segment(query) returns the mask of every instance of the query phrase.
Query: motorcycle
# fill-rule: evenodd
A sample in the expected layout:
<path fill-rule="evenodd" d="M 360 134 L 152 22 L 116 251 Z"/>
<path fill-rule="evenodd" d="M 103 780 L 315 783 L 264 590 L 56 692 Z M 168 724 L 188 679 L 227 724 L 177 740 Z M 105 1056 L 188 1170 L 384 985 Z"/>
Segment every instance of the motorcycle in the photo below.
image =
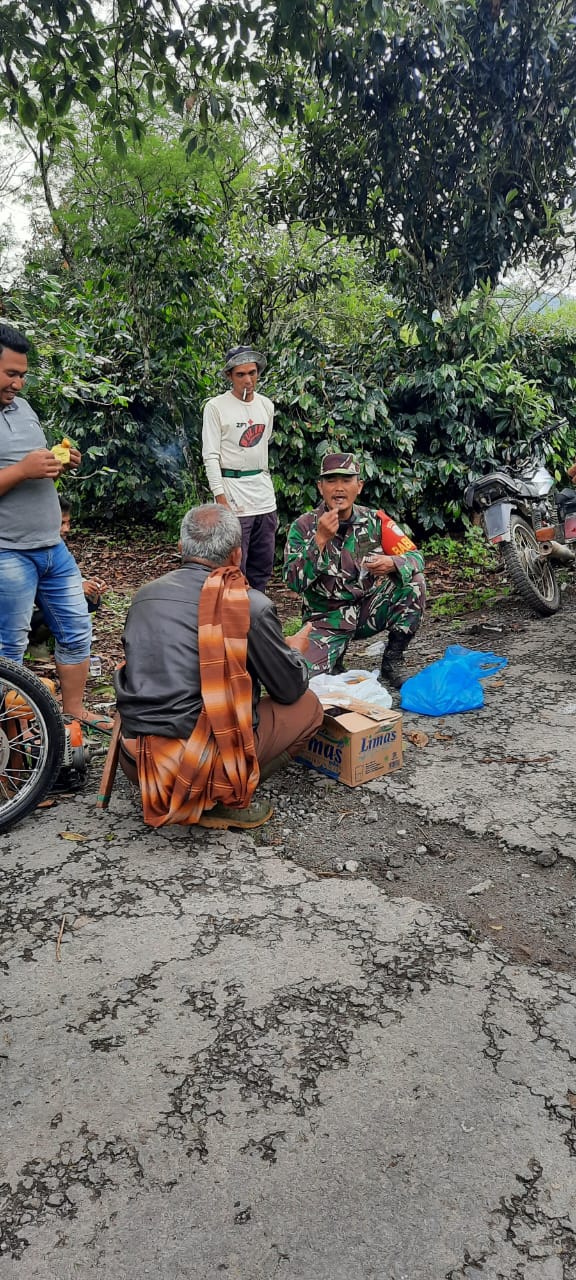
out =
<path fill-rule="evenodd" d="M 45 684 L 31 672 L 8 659 L 0 657 L 0 833 L 6 831 L 29 814 L 58 783 L 59 789 L 77 790 L 83 785 L 91 752 L 90 745 L 83 740 L 81 725 L 77 721 L 65 722 L 57 702 Z"/>
<path fill-rule="evenodd" d="M 556 565 L 574 563 L 576 556 L 569 543 L 576 543 L 576 491 L 568 489 L 556 492 L 554 479 L 546 465 L 545 437 L 558 430 L 557 423 L 531 437 L 530 441 L 519 445 L 514 457 L 493 472 L 473 480 L 465 490 L 464 501 L 468 509 L 480 515 L 488 541 L 499 548 L 511 583 L 526 602 L 541 616 L 551 616 L 560 608 L 561 594 L 556 572 Z"/>

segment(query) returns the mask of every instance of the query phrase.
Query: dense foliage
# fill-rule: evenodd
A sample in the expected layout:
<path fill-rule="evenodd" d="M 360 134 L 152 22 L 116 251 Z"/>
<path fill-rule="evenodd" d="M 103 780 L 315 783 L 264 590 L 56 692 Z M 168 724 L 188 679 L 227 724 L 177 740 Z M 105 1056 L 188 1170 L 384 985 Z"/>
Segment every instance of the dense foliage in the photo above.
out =
<path fill-rule="evenodd" d="M 298 331 L 277 353 L 270 388 L 277 400 L 277 440 L 274 451 L 276 478 L 281 513 L 286 520 L 296 507 L 313 503 L 320 453 L 335 448 L 353 449 L 365 457 L 366 494 L 421 532 L 460 523 L 463 491 L 471 476 L 488 470 L 513 444 L 565 414 L 570 427 L 560 428 L 554 439 L 554 464 L 561 479 L 563 464 L 576 457 L 576 415 L 573 408 L 575 329 L 563 349 L 551 343 L 549 347 L 527 327 L 511 338 L 495 307 L 482 301 L 464 308 L 450 323 L 408 327 L 396 312 L 386 315 L 369 340 L 336 353 L 309 332 Z"/>
<path fill-rule="evenodd" d="M 572 0 L 479 0 L 462 4 L 386 4 L 384 0 L 233 0 L 163 1 L 157 5 L 115 0 L 113 20 L 83 0 L 0 0 L 0 115 L 16 123 L 33 151 L 65 259 L 71 251 L 52 178 L 65 142 L 79 139 L 87 110 L 123 153 L 129 139 L 140 141 L 161 103 L 181 113 L 183 138 L 192 150 L 212 120 L 247 118 L 255 106 L 278 127 L 298 126 L 279 163 L 272 154 L 258 194 L 260 209 L 276 225 L 280 217 L 363 240 L 378 263 L 380 273 L 429 314 L 437 307 L 444 313 L 481 282 L 495 286 L 503 270 L 533 254 L 543 263 L 560 260 L 565 248 L 563 213 L 576 207 L 573 158 L 576 139 L 576 33 Z"/>
<path fill-rule="evenodd" d="M 28 392 L 51 436 L 69 435 L 86 456 L 83 499 L 98 514 L 154 511 L 174 486 L 178 487 L 186 464 L 186 447 L 199 402 L 210 389 L 209 367 L 227 337 L 227 322 L 222 307 L 222 252 L 215 239 L 213 217 L 205 203 L 164 191 L 156 205 L 150 201 L 145 219 L 93 253 L 86 276 L 70 271 L 57 274 L 31 267 L 28 287 L 23 286 L 13 300 L 13 319 L 34 339 L 35 349 Z"/>
<path fill-rule="evenodd" d="M 58 237 L 48 230 L 29 251 L 26 272 L 6 303 L 9 316 L 33 338 L 34 350 L 28 392 L 50 433 L 70 435 L 87 456 L 87 470 L 81 482 L 84 506 L 98 515 L 156 513 L 178 501 L 184 475 L 194 468 L 193 492 L 202 492 L 202 477 L 198 474 L 199 436 L 203 400 L 226 385 L 217 375 L 225 349 L 240 340 L 281 343 L 286 323 L 293 319 L 315 325 L 328 344 L 338 335 L 350 341 L 361 329 L 363 318 L 377 316 L 377 297 L 367 262 L 349 246 L 340 248 L 313 230 L 263 231 L 253 204 L 253 169 L 249 139 L 226 125 L 214 133 L 211 156 L 199 151 L 189 157 L 170 131 L 169 119 L 162 132 L 150 133 L 142 146 L 122 156 L 93 136 L 67 154 L 66 181 L 61 193 Z M 62 231 L 71 250 L 63 265 L 59 245 Z"/>
<path fill-rule="evenodd" d="M 461 311 L 450 323 L 416 327 L 404 323 L 398 310 L 384 314 L 371 336 L 339 346 L 297 323 L 268 346 L 270 365 L 262 386 L 277 402 L 276 427 L 271 459 L 283 524 L 315 501 L 319 458 L 326 449 L 353 449 L 364 457 L 367 497 L 407 521 L 419 532 L 459 525 L 463 490 L 471 475 L 489 468 L 514 443 L 565 413 L 571 428 L 557 435 L 555 464 L 560 478 L 563 465 L 576 456 L 576 417 L 574 410 L 576 330 L 547 333 L 526 325 L 511 335 L 493 305 L 482 300 Z M 35 326 L 40 364 L 30 395 L 56 436 L 65 430 L 87 454 L 89 471 L 80 482 L 83 512 L 123 519 L 146 515 L 175 527 L 181 504 L 206 495 L 201 456 L 200 428 L 203 399 L 223 388 L 218 373 L 226 331 L 223 313 L 208 295 L 209 270 L 202 277 L 202 305 L 213 306 L 212 323 L 194 330 L 195 294 L 183 295 L 181 301 L 159 310 L 149 367 L 145 369 L 131 305 L 112 289 L 66 298 L 64 285 L 47 279 L 41 301 L 45 322 Z"/>
<path fill-rule="evenodd" d="M 218 372 L 226 347 L 242 340 L 265 346 L 271 359 L 265 387 L 278 404 L 272 461 L 283 522 L 314 501 L 319 455 L 331 446 L 357 450 L 365 459 L 369 495 L 421 531 L 457 522 L 467 478 L 557 414 L 567 416 L 570 428 L 555 441 L 557 472 L 576 450 L 573 405 L 576 327 L 547 318 L 513 323 L 489 298 L 502 269 L 532 253 L 539 263 L 560 260 L 566 246 L 561 219 L 574 205 L 573 155 L 576 132 L 576 40 L 572 2 L 497 0 L 458 5 L 386 5 L 383 0 L 242 0 L 142 5 L 116 0 L 114 22 L 82 0 L 66 3 L 0 0 L 0 117 L 12 122 L 33 153 L 50 223 L 38 223 L 23 275 L 4 302 L 3 309 L 35 342 L 29 394 L 53 438 L 68 434 L 88 460 L 78 485 L 83 513 L 174 520 L 181 502 L 205 493 L 200 446 L 202 402 L 224 386 Z"/>
<path fill-rule="evenodd" d="M 576 38 L 572 3 L 549 4 L 536 0 L 483 0 L 445 7 L 439 18 L 416 5 L 405 19 L 387 11 L 381 20 L 352 34 L 339 17 L 337 4 L 318 54 L 316 73 L 320 94 L 299 80 L 302 102 L 298 129 L 277 170 L 271 201 L 272 216 L 299 217 L 365 240 L 393 285 L 430 314 L 437 307 L 444 313 L 480 283 L 496 284 L 503 269 L 525 259 L 527 251 L 545 265 L 562 256 L 562 213 L 575 207 L 573 155 L 576 132 Z"/>

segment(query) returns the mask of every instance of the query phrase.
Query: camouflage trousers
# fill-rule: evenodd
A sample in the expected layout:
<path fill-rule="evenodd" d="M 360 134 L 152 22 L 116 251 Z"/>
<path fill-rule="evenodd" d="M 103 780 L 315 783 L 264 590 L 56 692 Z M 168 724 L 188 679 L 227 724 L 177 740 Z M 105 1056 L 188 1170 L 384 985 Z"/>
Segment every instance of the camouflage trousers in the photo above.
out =
<path fill-rule="evenodd" d="M 424 576 L 416 573 L 408 584 L 399 583 L 397 579 L 385 578 L 359 602 L 351 602 L 331 611 L 323 613 L 304 607 L 303 622 L 312 622 L 313 628 L 309 638 L 309 646 L 304 656 L 309 667 L 316 673 L 325 673 L 333 670 L 339 658 L 343 656 L 351 639 L 365 639 L 385 631 L 401 632 L 411 637 L 415 634 L 421 622 L 426 602 L 426 588 Z"/>

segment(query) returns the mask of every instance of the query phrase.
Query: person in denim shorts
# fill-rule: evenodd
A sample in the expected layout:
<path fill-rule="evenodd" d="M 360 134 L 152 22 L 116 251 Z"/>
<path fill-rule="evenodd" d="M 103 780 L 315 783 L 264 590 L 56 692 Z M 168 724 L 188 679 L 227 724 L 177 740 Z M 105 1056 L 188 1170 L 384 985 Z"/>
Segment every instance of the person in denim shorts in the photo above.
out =
<path fill-rule="evenodd" d="M 0 654 L 21 664 L 24 659 L 35 598 L 40 603 L 55 640 L 55 658 L 64 714 L 90 722 L 98 718 L 85 710 L 83 701 L 89 666 L 91 623 L 79 568 L 60 535 L 61 513 L 55 481 L 65 468 L 50 451 L 38 419 L 28 402 L 20 396 L 26 374 L 29 344 L 25 336 L 9 325 L 0 324 Z M 79 451 L 71 447 L 69 468 L 76 469 L 82 460 Z"/>

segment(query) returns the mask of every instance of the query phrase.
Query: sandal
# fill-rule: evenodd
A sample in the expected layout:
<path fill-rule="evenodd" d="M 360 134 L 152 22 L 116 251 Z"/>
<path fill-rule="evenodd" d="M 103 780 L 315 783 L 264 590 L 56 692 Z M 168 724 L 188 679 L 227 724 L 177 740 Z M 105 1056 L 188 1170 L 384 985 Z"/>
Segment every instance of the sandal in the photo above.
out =
<path fill-rule="evenodd" d="M 111 734 L 113 727 L 113 722 L 109 717 L 96 715 L 91 718 L 68 715 L 64 715 L 64 720 L 67 725 L 74 721 L 82 726 L 88 733 L 92 730 L 98 733 L 107 734 Z"/>

